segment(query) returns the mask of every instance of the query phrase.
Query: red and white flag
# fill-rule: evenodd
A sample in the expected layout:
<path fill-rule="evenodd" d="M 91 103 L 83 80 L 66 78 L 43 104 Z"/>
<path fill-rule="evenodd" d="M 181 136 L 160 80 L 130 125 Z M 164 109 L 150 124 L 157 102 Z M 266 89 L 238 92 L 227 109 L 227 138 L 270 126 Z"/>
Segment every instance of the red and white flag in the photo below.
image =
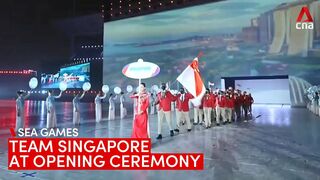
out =
<path fill-rule="evenodd" d="M 179 81 L 188 91 L 190 93 L 194 96 L 194 99 L 191 100 L 194 106 L 198 106 L 201 105 L 201 101 L 203 96 L 204 96 L 206 90 L 199 71 L 198 64 L 198 57 L 196 57 L 188 67 L 178 76 L 177 81 Z"/>
<path fill-rule="evenodd" d="M 209 88 L 210 86 L 214 86 L 215 84 L 209 81 L 208 80 L 208 84 Z"/>

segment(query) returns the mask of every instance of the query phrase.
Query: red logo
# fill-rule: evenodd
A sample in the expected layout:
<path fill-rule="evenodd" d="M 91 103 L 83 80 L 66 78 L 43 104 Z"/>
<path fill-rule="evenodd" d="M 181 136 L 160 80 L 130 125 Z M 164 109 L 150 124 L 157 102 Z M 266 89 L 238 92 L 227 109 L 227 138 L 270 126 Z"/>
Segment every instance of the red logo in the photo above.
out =
<path fill-rule="evenodd" d="M 307 6 L 303 6 L 296 20 L 296 29 L 300 29 L 298 30 L 305 29 L 313 29 L 314 24 L 313 23 L 313 19 Z M 302 20 L 305 15 L 306 15 L 306 20 Z"/>
<path fill-rule="evenodd" d="M 10 132 L 12 137 L 16 137 L 15 129 L 14 128 L 10 128 Z"/>
<path fill-rule="evenodd" d="M 304 15 L 308 16 L 306 17 L 308 18 L 302 22 L 304 22 L 313 22 L 313 19 L 307 6 L 306 6 L 302 7 L 302 8 L 297 18 L 296 22 L 301 22 Z"/>

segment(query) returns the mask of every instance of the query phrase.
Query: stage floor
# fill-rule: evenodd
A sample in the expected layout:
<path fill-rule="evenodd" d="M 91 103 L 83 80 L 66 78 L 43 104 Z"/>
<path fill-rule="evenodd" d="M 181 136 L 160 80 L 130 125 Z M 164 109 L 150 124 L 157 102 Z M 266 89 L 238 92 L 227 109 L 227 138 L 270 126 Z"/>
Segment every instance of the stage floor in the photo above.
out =
<path fill-rule="evenodd" d="M 200 125 L 194 126 L 192 131 L 188 133 L 185 128 L 177 135 L 170 137 L 166 122 L 163 123 L 163 139 L 159 141 L 155 139 L 157 135 L 157 115 L 150 116 L 150 128 L 152 139 L 152 152 L 202 152 L 205 156 L 205 170 L 201 171 L 7 171 L 7 139 L 10 135 L 8 128 L 14 126 L 15 120 L 14 101 L 0 101 L 0 179 L 17 179 L 21 177 L 32 179 L 115 179 L 155 180 L 168 179 L 206 179 L 210 180 L 215 179 L 219 180 L 238 179 L 242 180 L 259 179 L 320 179 L 320 118 L 314 115 L 304 108 L 292 108 L 288 106 L 268 105 L 254 105 L 253 110 L 254 119 L 247 123 L 241 122 L 205 129 Z M 132 124 L 132 116 L 122 120 L 104 121 L 96 125 L 94 118 L 94 104 L 82 104 L 80 137 L 130 137 Z M 28 127 L 43 128 L 46 124 L 46 118 L 44 102 L 33 102 L 29 101 L 26 105 L 26 123 Z M 72 127 L 72 103 L 57 103 L 58 127 Z M 102 116 L 107 117 L 106 105 Z"/>

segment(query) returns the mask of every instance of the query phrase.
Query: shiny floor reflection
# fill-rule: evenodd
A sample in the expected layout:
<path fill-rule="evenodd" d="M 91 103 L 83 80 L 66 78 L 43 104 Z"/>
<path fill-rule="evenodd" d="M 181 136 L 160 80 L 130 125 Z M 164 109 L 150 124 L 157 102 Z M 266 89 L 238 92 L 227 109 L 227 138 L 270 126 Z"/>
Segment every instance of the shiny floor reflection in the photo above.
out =
<path fill-rule="evenodd" d="M 267 105 L 255 105 L 253 109 L 253 120 L 247 123 L 239 122 L 228 125 L 206 129 L 201 126 L 195 126 L 189 134 L 185 128 L 180 134 L 170 137 L 167 125 L 163 122 L 163 140 L 158 142 L 155 138 L 157 134 L 157 119 L 156 115 L 150 117 L 150 124 L 153 152 L 203 152 L 205 156 L 205 170 L 201 171 L 29 171 L 28 173 L 36 172 L 32 178 L 39 179 L 134 179 L 138 180 L 151 179 L 216 179 L 220 180 L 237 179 L 320 179 L 320 118 L 302 108 L 291 108 L 287 106 Z M 94 105 L 82 103 L 82 108 L 80 132 L 80 137 L 129 137 L 131 133 L 132 117 L 122 120 L 107 121 L 107 106 L 103 107 L 103 116 L 105 121 L 98 124 L 94 123 Z M 9 136 L 8 128 L 14 126 L 15 120 L 15 105 L 13 101 L 0 101 L 0 136 L 2 140 L 0 144 L 0 179 L 6 179 L 19 178 L 23 176 L 24 171 L 7 171 L 7 144 L 6 140 Z M 45 128 L 46 120 L 44 102 L 37 102 L 27 101 L 25 107 L 26 111 L 26 127 Z M 59 103 L 57 107 L 59 127 L 72 127 L 72 103 Z"/>

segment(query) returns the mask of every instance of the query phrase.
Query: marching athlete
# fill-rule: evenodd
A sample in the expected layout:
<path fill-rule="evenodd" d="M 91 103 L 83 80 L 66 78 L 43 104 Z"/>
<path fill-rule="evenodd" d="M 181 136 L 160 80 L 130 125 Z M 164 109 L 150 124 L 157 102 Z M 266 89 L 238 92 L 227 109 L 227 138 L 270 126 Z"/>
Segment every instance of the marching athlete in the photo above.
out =
<path fill-rule="evenodd" d="M 181 88 L 180 90 L 180 94 L 178 94 L 176 98 L 177 104 L 177 108 L 179 112 L 179 116 L 177 120 L 177 128 L 173 130 L 179 133 L 180 122 L 184 120 L 186 121 L 187 125 L 188 132 L 190 132 L 192 127 L 190 120 L 189 113 L 189 100 L 193 98 L 192 94 L 185 92 L 184 88 Z"/>
<path fill-rule="evenodd" d="M 165 116 L 170 132 L 170 136 L 173 136 L 174 134 L 172 126 L 171 117 L 172 116 L 171 111 L 171 102 L 176 100 L 175 99 L 175 98 L 167 88 L 165 83 L 162 83 L 161 88 L 161 93 L 160 91 L 157 95 L 157 99 L 156 100 L 155 105 L 159 105 L 158 112 L 158 134 L 157 139 L 162 139 L 162 122 Z"/>
<path fill-rule="evenodd" d="M 220 91 L 216 99 L 216 123 L 218 127 L 220 124 L 220 120 L 221 116 L 224 124 L 226 122 L 225 111 L 225 102 L 226 100 L 223 92 L 221 91 Z"/>
<path fill-rule="evenodd" d="M 213 99 L 214 97 L 210 92 L 210 91 L 207 87 L 206 91 L 205 95 L 204 95 L 202 100 L 203 104 L 204 115 L 205 123 L 205 127 L 208 128 L 211 126 L 211 117 L 212 109 L 214 101 Z"/>

